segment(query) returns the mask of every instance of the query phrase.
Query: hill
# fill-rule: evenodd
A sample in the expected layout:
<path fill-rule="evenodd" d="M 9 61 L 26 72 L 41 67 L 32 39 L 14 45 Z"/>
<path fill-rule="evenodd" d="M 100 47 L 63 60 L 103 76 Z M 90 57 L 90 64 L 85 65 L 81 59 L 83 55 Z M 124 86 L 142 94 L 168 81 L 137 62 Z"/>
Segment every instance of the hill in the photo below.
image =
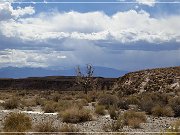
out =
<path fill-rule="evenodd" d="M 179 91 L 180 93 L 180 66 L 176 67 L 162 68 L 160 68 L 143 70 L 135 72 L 128 73 L 126 74 L 122 77 L 118 78 L 118 80 L 115 84 L 114 86 L 114 90 L 117 91 L 121 92 L 122 95 L 128 95 L 136 93 L 151 92 L 177 92 Z"/>

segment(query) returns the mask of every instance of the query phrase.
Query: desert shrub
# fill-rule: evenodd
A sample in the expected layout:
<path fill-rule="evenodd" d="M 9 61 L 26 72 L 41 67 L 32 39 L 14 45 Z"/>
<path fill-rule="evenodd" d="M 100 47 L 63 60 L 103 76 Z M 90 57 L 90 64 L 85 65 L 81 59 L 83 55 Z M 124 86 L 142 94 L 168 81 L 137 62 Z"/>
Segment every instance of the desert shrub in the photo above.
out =
<path fill-rule="evenodd" d="M 111 108 L 110 106 L 108 111 L 110 115 L 111 119 L 116 120 L 118 116 L 118 112 L 117 114 L 115 107 L 111 106 Z"/>
<path fill-rule="evenodd" d="M 79 108 L 75 106 L 73 107 L 72 107 L 68 109 L 67 109 L 64 111 L 60 113 L 60 115 L 62 118 L 63 122 L 72 123 L 84 122 L 87 121 L 92 120 L 92 116 L 88 110 L 81 108 L 83 109 L 79 109 Z"/>
<path fill-rule="evenodd" d="M 138 97 L 132 95 L 131 97 L 130 95 L 127 99 L 127 103 L 130 104 L 139 105 L 140 103 L 140 99 L 139 101 Z"/>
<path fill-rule="evenodd" d="M 169 117 L 174 116 L 174 112 L 172 108 L 169 106 L 161 107 L 163 106 L 157 105 L 156 106 L 152 108 L 152 114 L 155 116 L 168 116 Z"/>
<path fill-rule="evenodd" d="M 62 124 L 64 125 L 60 126 L 59 131 L 61 132 L 78 132 L 79 130 L 79 129 L 71 124 Z M 73 134 L 75 133 L 72 133 Z M 69 133 L 69 134 L 70 134 L 70 133 Z"/>
<path fill-rule="evenodd" d="M 53 113 L 57 111 L 58 111 L 58 104 L 57 103 L 53 101 L 48 101 L 50 102 L 47 102 L 43 109 L 45 113 Z"/>
<path fill-rule="evenodd" d="M 101 105 L 97 105 L 95 109 L 95 113 L 101 115 L 105 115 L 105 106 Z"/>
<path fill-rule="evenodd" d="M 111 123 L 103 126 L 103 130 L 106 132 L 121 132 L 125 124 L 124 123 L 124 118 L 123 120 L 120 116 L 116 121 L 114 121 Z"/>
<path fill-rule="evenodd" d="M 174 112 L 175 115 L 173 116 L 178 117 L 180 116 L 180 96 L 173 98 L 169 100 L 169 104 L 172 108 Z"/>
<path fill-rule="evenodd" d="M 37 104 L 35 105 L 39 105 L 44 106 L 45 102 L 45 101 L 46 100 L 39 97 L 35 97 L 34 102 Z"/>
<path fill-rule="evenodd" d="M 99 105 L 103 105 L 107 107 L 105 108 L 109 108 L 109 106 L 117 106 L 118 101 L 118 97 L 114 95 L 107 94 L 104 94 L 100 95 L 98 102 Z"/>
<path fill-rule="evenodd" d="M 10 113 L 5 119 L 3 126 L 4 126 L 3 129 L 3 131 L 8 132 L 24 132 L 30 129 L 31 129 L 32 123 L 31 124 L 31 119 L 29 117 L 22 113 Z"/>
<path fill-rule="evenodd" d="M 58 102 L 59 99 L 60 101 L 61 95 L 59 93 L 55 93 L 52 95 L 52 99 L 54 102 Z"/>
<path fill-rule="evenodd" d="M 19 102 L 17 98 L 12 98 L 8 100 L 4 103 L 1 105 L 6 109 L 14 109 L 18 107 L 19 106 Z"/>
<path fill-rule="evenodd" d="M 155 105 L 154 101 L 149 97 L 145 96 L 141 99 L 140 105 L 139 105 L 142 111 L 144 111 L 148 113 L 149 114 L 151 114 L 151 111 L 152 109 Z"/>
<path fill-rule="evenodd" d="M 34 100 L 35 99 L 24 99 L 22 100 L 21 101 L 21 105 L 24 107 L 29 107 L 36 106 L 36 104 Z"/>
<path fill-rule="evenodd" d="M 129 105 L 126 99 L 124 98 L 123 98 L 119 100 L 117 104 L 117 106 L 118 108 L 127 110 Z"/>
<path fill-rule="evenodd" d="M 59 100 L 58 103 L 58 111 L 61 112 L 65 111 L 67 109 L 72 107 L 74 103 L 72 102 L 74 101 L 64 100 Z"/>
<path fill-rule="evenodd" d="M 46 120 L 39 122 L 36 126 L 35 124 L 35 129 L 33 129 L 37 132 L 58 132 L 58 127 L 55 127 L 54 125 L 54 121 L 50 119 L 46 119 Z"/>
<path fill-rule="evenodd" d="M 138 128 L 140 125 L 140 123 L 146 122 L 146 117 L 144 112 L 139 112 L 131 111 L 127 111 L 123 114 L 122 119 L 124 120 L 124 124 L 129 125 L 127 126 L 132 126 L 134 128 Z"/>

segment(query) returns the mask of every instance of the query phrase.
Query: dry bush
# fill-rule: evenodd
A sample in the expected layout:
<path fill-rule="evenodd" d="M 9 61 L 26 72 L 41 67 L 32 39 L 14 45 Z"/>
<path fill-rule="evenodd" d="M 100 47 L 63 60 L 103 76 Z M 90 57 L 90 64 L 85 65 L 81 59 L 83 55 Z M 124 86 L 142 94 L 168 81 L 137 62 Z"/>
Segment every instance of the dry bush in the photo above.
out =
<path fill-rule="evenodd" d="M 92 120 L 92 116 L 88 110 L 82 108 L 82 109 L 79 108 L 75 106 L 74 106 L 70 108 L 65 110 L 66 111 L 61 112 L 60 115 L 62 118 L 63 122 L 71 123 L 75 123 L 88 121 Z"/>
<path fill-rule="evenodd" d="M 131 127 L 136 128 L 140 126 L 140 123 L 146 122 L 146 117 L 144 112 L 139 112 L 131 111 L 127 111 L 123 114 L 122 119 L 123 119 L 125 124 L 129 126 L 133 126 Z"/>
<path fill-rule="evenodd" d="M 140 101 L 138 97 L 136 96 L 130 95 L 132 96 L 127 97 L 127 102 L 128 104 L 139 105 L 140 103 Z"/>
<path fill-rule="evenodd" d="M 149 97 L 148 96 L 144 96 L 141 100 L 140 105 L 139 105 L 142 111 L 144 111 L 148 113 L 149 114 L 151 114 L 151 111 L 154 106 L 155 106 L 155 102 Z"/>
<path fill-rule="evenodd" d="M 170 117 L 174 116 L 174 112 L 172 108 L 169 106 L 161 107 L 163 106 L 157 105 L 156 106 L 152 108 L 152 114 L 155 116 L 165 116 Z"/>
<path fill-rule="evenodd" d="M 126 98 L 121 98 L 118 102 L 117 104 L 118 108 L 127 110 L 129 107 L 129 105 Z"/>
<path fill-rule="evenodd" d="M 114 106 L 110 106 L 108 111 L 110 115 L 111 119 L 116 120 L 118 116 L 118 112 L 117 114 L 116 110 Z"/>
<path fill-rule="evenodd" d="M 53 113 L 57 111 L 58 111 L 58 104 L 57 103 L 53 101 L 48 101 L 50 102 L 47 102 L 43 108 L 44 112 L 47 113 Z"/>
<path fill-rule="evenodd" d="M 58 103 L 58 111 L 61 112 L 65 111 L 67 109 L 72 107 L 74 103 L 73 101 L 65 100 L 59 100 Z"/>
<path fill-rule="evenodd" d="M 121 132 L 125 124 L 124 125 L 124 120 L 120 117 L 115 121 L 114 121 L 111 123 L 103 126 L 103 131 L 108 132 Z"/>
<path fill-rule="evenodd" d="M 58 132 L 58 127 L 55 127 L 54 125 L 54 121 L 49 119 L 45 119 L 47 120 L 42 121 L 36 125 L 35 126 L 34 130 L 37 132 Z"/>
<path fill-rule="evenodd" d="M 39 105 L 44 106 L 45 104 L 45 99 L 43 99 L 38 96 L 36 98 L 35 96 L 34 103 L 35 101 L 36 105 Z"/>
<path fill-rule="evenodd" d="M 27 107 L 31 107 L 36 106 L 36 101 L 35 103 L 34 99 L 23 99 L 21 102 L 22 106 Z"/>
<path fill-rule="evenodd" d="M 3 126 L 4 126 L 3 129 L 3 131 L 8 132 L 24 132 L 30 129 L 31 129 L 32 123 L 31 124 L 31 119 L 29 117 L 22 113 L 10 113 L 5 119 Z"/>
<path fill-rule="evenodd" d="M 180 116 L 180 96 L 173 98 L 169 100 L 169 104 L 172 108 L 174 112 L 175 115 L 173 116 L 178 117 Z"/>
<path fill-rule="evenodd" d="M 117 106 L 118 101 L 118 97 L 114 95 L 108 94 L 103 94 L 101 95 L 100 96 L 98 102 L 99 105 L 103 105 L 107 108 L 109 108 L 109 106 Z"/>
<path fill-rule="evenodd" d="M 105 115 L 105 106 L 101 105 L 97 105 L 95 109 L 95 113 L 101 115 Z"/>
<path fill-rule="evenodd" d="M 54 102 L 58 102 L 61 98 L 61 95 L 58 93 L 56 92 L 52 94 L 52 99 Z"/>
<path fill-rule="evenodd" d="M 73 134 L 75 134 L 71 132 L 77 132 L 79 131 L 79 129 L 71 124 L 62 124 L 64 125 L 60 126 L 59 131 L 62 132 L 70 132 Z M 69 133 L 69 134 L 70 134 L 71 133 Z"/>
<path fill-rule="evenodd" d="M 19 104 L 19 102 L 17 98 L 12 98 L 6 101 L 4 102 L 6 103 L 2 103 L 2 106 L 6 109 L 13 109 L 18 108 Z"/>

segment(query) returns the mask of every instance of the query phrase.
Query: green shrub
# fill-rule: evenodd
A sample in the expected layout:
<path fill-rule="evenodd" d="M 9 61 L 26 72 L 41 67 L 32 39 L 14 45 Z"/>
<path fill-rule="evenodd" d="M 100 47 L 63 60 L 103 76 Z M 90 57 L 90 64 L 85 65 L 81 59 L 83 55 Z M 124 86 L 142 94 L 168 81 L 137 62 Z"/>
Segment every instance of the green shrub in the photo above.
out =
<path fill-rule="evenodd" d="M 99 105 L 103 105 L 107 108 L 109 108 L 109 106 L 117 106 L 118 101 L 118 97 L 114 95 L 108 94 L 103 94 L 101 95 L 100 96 L 98 102 Z"/>
<path fill-rule="evenodd" d="M 8 132 L 24 132 L 30 129 L 31 129 L 32 123 L 31 124 L 31 119 L 29 117 L 22 113 L 10 113 L 5 119 L 3 126 L 4 126 L 3 129 L 3 131 Z"/>
<path fill-rule="evenodd" d="M 101 105 L 97 105 L 95 109 L 95 113 L 101 115 L 105 115 L 105 106 Z"/>
<path fill-rule="evenodd" d="M 180 116 L 180 96 L 173 98 L 169 100 L 169 107 L 170 105 L 173 110 L 175 115 L 173 116 L 178 117 Z"/>
<path fill-rule="evenodd" d="M 152 114 L 155 116 L 168 116 L 169 117 L 174 116 L 174 112 L 170 106 L 167 106 L 163 107 L 159 105 L 156 105 L 156 106 L 152 108 Z"/>
<path fill-rule="evenodd" d="M 58 127 L 55 127 L 54 125 L 54 121 L 49 119 L 45 120 L 41 122 L 36 125 L 35 124 L 35 129 L 33 129 L 37 132 L 58 132 Z"/>
<path fill-rule="evenodd" d="M 63 122 L 71 123 L 75 123 L 88 121 L 92 120 L 92 116 L 88 110 L 81 108 L 83 109 L 79 109 L 79 108 L 75 106 L 73 107 L 65 110 L 65 111 L 60 113 L 60 115 L 62 118 Z"/>
<path fill-rule="evenodd" d="M 14 109 L 18 107 L 19 106 L 19 102 L 17 98 L 12 98 L 8 100 L 4 103 L 1 105 L 6 109 Z"/>

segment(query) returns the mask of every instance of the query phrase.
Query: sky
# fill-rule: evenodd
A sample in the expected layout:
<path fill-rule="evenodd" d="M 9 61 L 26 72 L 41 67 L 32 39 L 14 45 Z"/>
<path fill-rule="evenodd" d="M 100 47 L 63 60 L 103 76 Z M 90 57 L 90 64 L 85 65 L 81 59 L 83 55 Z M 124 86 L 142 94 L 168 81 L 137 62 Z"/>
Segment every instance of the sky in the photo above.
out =
<path fill-rule="evenodd" d="M 132 71 L 150 68 L 180 66 L 180 0 L 96 0 L 45 0 L 0 0 L 0 68 L 9 67 L 37 67 L 59 69 L 63 69 L 72 68 L 78 65 L 92 64 L 94 66 L 99 66 L 112 68 L 121 70 Z"/>

